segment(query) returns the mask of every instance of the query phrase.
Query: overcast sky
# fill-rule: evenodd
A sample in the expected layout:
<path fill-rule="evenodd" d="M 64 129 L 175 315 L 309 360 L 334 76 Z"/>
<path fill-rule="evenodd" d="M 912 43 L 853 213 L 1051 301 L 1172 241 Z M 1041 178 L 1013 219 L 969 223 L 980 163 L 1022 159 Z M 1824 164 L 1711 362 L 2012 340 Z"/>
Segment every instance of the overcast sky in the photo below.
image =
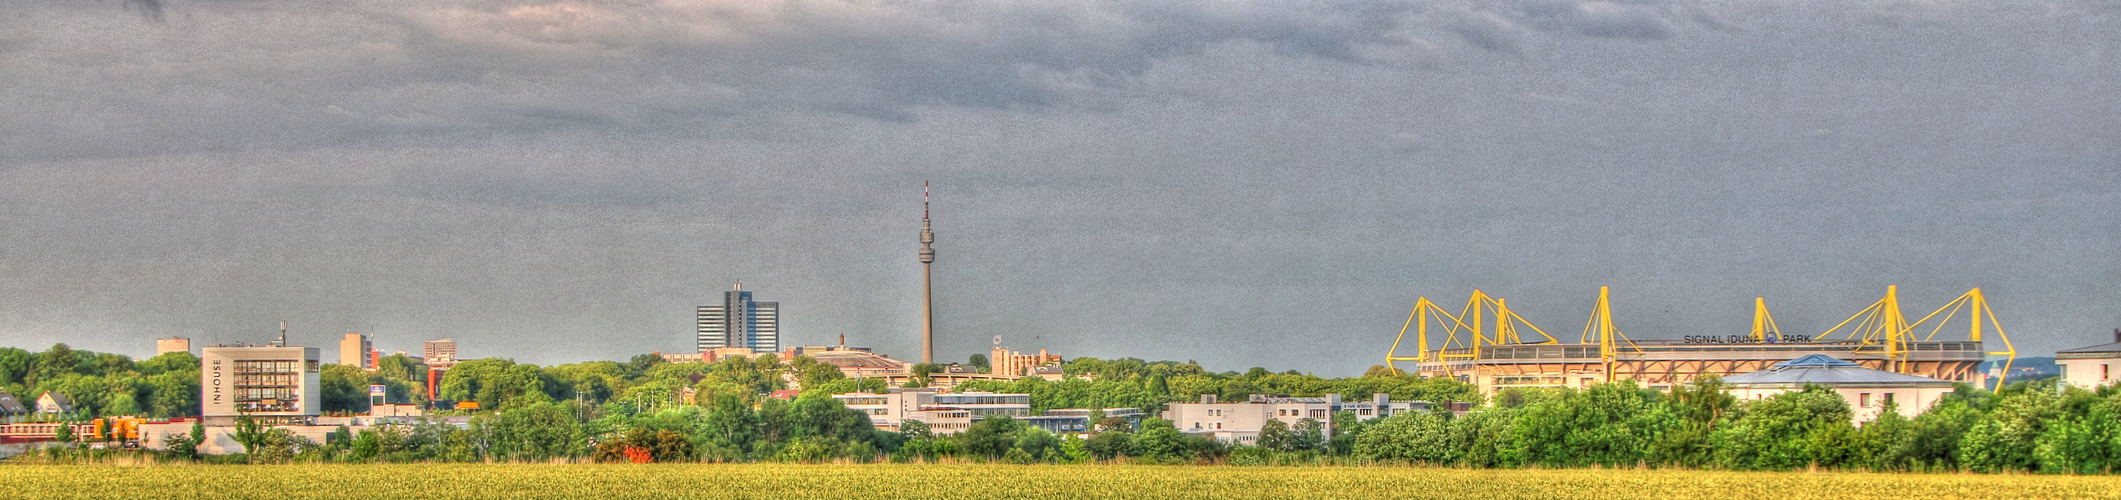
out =
<path fill-rule="evenodd" d="M 921 181 L 934 181 L 938 358 L 960 361 L 1001 335 L 1007 347 L 1077 356 L 1196 360 L 1213 370 L 1274 369 L 1351 376 L 1380 361 L 1417 296 L 1457 308 L 1476 287 L 1499 297 L 1547 331 L 1574 342 L 1601 286 L 1611 286 L 1617 325 L 1639 340 L 1747 333 L 1754 297 L 1765 297 L 1786 333 L 1820 333 L 1899 285 L 1905 312 L 1917 317 L 1978 286 L 2024 356 L 2112 341 L 2121 307 L 2121 0 L 1925 1 L 952 2 L 740 1 L 320 2 L 9 0 L 0 16 L 0 345 L 152 354 L 154 337 L 189 336 L 196 344 L 267 341 L 283 319 L 295 344 L 322 346 L 332 360 L 343 332 L 371 333 L 386 353 L 453 336 L 465 355 L 547 364 L 691 350 L 693 310 L 736 282 L 783 307 L 784 345 L 847 343 L 918 358 Z"/>

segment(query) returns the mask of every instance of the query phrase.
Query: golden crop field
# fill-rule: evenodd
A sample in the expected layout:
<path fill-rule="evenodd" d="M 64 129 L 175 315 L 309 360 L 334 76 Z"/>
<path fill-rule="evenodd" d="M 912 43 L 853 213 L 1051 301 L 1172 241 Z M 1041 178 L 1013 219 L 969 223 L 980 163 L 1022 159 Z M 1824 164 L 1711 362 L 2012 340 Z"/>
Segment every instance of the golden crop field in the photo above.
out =
<path fill-rule="evenodd" d="M 1947 498 L 2121 498 L 2121 477 L 1824 473 L 1760 473 L 1612 470 L 1472 470 L 1425 468 L 981 465 L 621 465 L 553 465 L 0 466 L 0 498 L 247 498 L 280 500 L 294 498 L 770 498 L 774 499 L 851 498 L 1201 499 L 1206 498 L 1655 498 L 1698 499 L 1747 498 L 1878 498 L 1900 500 Z"/>

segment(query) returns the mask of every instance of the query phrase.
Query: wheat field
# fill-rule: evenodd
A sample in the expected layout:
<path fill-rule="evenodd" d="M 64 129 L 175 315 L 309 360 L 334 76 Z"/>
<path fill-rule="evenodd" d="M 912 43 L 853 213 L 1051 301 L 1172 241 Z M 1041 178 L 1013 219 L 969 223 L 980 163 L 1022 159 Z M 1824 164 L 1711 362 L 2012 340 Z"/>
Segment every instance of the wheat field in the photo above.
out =
<path fill-rule="evenodd" d="M 1694 499 L 1751 498 L 1878 498 L 1900 500 L 1946 498 L 2121 498 L 2121 477 L 1935 474 L 1789 473 L 1611 470 L 1479 470 L 1379 467 L 1236 467 L 1101 465 L 823 465 L 577 464 L 407 465 L 141 466 L 0 466 L 0 498 L 225 498 L 256 499 L 323 498 L 771 498 L 775 499 L 852 498 L 1200 499 L 1205 498 L 1663 498 Z"/>

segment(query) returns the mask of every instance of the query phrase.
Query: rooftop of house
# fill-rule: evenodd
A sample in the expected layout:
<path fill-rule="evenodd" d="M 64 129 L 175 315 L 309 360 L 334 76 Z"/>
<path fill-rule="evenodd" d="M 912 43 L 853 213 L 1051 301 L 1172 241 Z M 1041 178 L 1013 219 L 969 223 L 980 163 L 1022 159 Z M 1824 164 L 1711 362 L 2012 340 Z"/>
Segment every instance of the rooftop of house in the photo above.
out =
<path fill-rule="evenodd" d="M 1725 377 L 1722 382 L 1734 386 L 1799 386 L 1807 384 L 1834 386 L 1948 387 L 1953 383 L 1948 381 L 1865 368 L 1858 364 L 1820 354 L 1813 354 L 1773 365 L 1769 369 Z"/>

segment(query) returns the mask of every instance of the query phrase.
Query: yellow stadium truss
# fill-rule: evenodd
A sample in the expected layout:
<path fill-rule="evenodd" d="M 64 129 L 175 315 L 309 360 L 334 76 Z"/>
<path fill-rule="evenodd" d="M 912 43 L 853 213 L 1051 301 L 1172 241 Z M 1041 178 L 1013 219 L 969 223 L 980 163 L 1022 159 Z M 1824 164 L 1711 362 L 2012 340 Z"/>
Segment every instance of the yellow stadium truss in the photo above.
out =
<path fill-rule="evenodd" d="M 1520 326 L 1538 333 L 1546 341 L 1533 343 L 1558 343 L 1556 339 L 1508 308 L 1506 299 L 1475 290 L 1457 315 L 1420 296 L 1387 354 L 1386 366 L 1398 375 L 1397 361 L 1438 362 L 1448 374 L 1450 360 L 1476 360 L 1484 346 L 1525 343 L 1519 336 Z M 1814 338 L 1826 339 L 1838 333 L 1866 348 L 1887 358 L 1887 371 L 1910 373 L 1907 356 L 1913 342 L 1931 342 L 1963 310 L 1968 310 L 1968 341 L 1981 342 L 1989 329 L 2003 342 L 2004 349 L 1983 354 L 2005 356 L 2004 377 L 2015 361 L 2016 351 L 1979 287 L 1973 289 L 1919 320 L 1909 323 L 1900 309 L 1896 286 L 1889 286 L 1885 297 Z M 1584 345 L 1597 345 L 1610 382 L 1613 360 L 1625 350 L 1642 351 L 1615 325 L 1611 310 L 1609 287 L 1602 287 L 1580 341 Z M 1781 342 L 1784 336 L 1761 296 L 1756 298 L 1750 339 L 1763 342 Z M 1408 357 L 1398 354 L 1410 329 L 1416 334 L 1414 354 Z M 1444 344 L 1431 350 L 1430 327 L 1439 327 Z M 1931 330 L 1917 339 L 1915 330 L 1933 319 L 1937 320 Z M 1995 385 L 2000 388 L 2004 380 L 1999 377 Z"/>

